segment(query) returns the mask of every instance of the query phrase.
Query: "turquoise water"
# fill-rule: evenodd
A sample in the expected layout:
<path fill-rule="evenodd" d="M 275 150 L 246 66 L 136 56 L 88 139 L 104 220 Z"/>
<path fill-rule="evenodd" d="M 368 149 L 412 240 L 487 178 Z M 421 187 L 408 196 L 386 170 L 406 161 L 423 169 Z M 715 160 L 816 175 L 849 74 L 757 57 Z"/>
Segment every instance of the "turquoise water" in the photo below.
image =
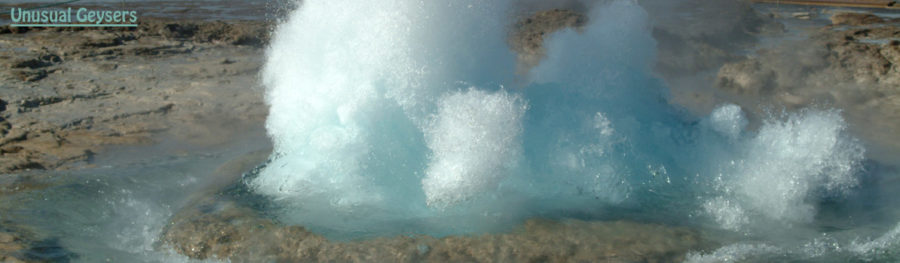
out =
<path fill-rule="evenodd" d="M 197 147 L 181 142 L 157 138 L 160 143 L 153 146 L 133 147 L 113 147 L 93 161 L 96 167 L 69 171 L 38 171 L 0 176 L 0 184 L 11 187 L 32 186 L 25 190 L 0 189 L 4 201 L 0 206 L 0 227 L 24 233 L 32 245 L 20 258 L 38 261 L 67 262 L 190 262 L 188 258 L 173 251 L 160 241 L 160 235 L 172 216 L 204 190 L 209 190 L 210 185 L 221 184 L 213 171 L 226 162 L 255 151 L 265 150 L 270 146 L 260 132 L 249 130 L 245 136 L 236 136 L 230 144 L 211 147 Z"/>

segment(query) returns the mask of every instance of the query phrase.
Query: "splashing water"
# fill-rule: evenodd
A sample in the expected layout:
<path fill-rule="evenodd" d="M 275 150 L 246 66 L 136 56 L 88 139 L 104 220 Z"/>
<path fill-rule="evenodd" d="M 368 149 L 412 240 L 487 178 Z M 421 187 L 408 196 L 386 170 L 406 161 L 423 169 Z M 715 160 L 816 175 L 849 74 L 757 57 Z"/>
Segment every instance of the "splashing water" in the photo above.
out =
<path fill-rule="evenodd" d="M 251 184 L 258 191 L 282 201 L 288 207 L 284 216 L 289 221 L 360 231 L 372 227 L 364 222 L 392 221 L 397 219 L 427 218 L 427 221 L 443 221 L 462 231 L 493 228 L 483 221 L 507 225 L 510 218 L 520 218 L 541 210 L 584 206 L 583 201 L 597 204 L 625 201 L 631 190 L 626 174 L 633 167 L 647 164 L 612 152 L 664 142 L 629 141 L 627 136 L 656 133 L 643 125 L 679 126 L 659 101 L 658 82 L 646 72 L 653 58 L 653 39 L 649 35 L 646 14 L 636 3 L 623 1 L 598 9 L 584 36 L 573 31 L 560 32 L 548 46 L 547 62 L 533 70 L 536 83 L 527 87 L 502 87 L 516 83 L 514 56 L 506 44 L 506 22 L 511 2 L 423 3 L 418 1 L 390 1 L 379 4 L 345 1 L 307 2 L 276 32 L 263 75 L 271 111 L 266 127 L 276 146 L 272 161 Z M 548 209 L 529 209 L 520 202 L 544 200 Z M 335 215 L 355 222 L 332 224 Z M 632 50 L 628 55 L 600 50 Z M 570 58 L 591 63 L 569 63 Z M 478 225 L 458 224 L 463 219 Z M 652 164 L 665 167 L 661 159 Z M 605 36 L 620 35 L 616 40 Z"/>
<path fill-rule="evenodd" d="M 863 157 L 863 148 L 852 139 L 846 137 L 843 133 L 845 126 L 842 119 L 835 110 L 822 112 L 804 111 L 798 114 L 792 114 L 783 122 L 766 122 L 753 138 L 738 143 L 743 152 L 738 154 L 741 158 L 735 163 L 722 181 L 722 188 L 733 197 L 732 201 L 718 199 L 708 202 L 705 206 L 707 211 L 717 216 L 717 221 L 731 229 L 738 229 L 746 219 L 743 207 L 751 208 L 767 218 L 778 220 L 810 222 L 815 214 L 813 205 L 808 202 L 809 195 L 817 192 L 821 195 L 843 195 L 858 183 L 855 175 Z M 713 127 L 729 126 L 729 130 L 726 134 L 732 137 L 737 133 L 731 129 L 734 125 L 719 125 Z M 713 123 L 724 121 L 718 119 L 721 109 L 712 114 Z M 724 123 L 742 122 L 734 118 L 725 118 Z"/>
<path fill-rule="evenodd" d="M 521 120 L 526 108 L 524 103 L 518 98 L 503 92 L 492 94 L 473 89 L 463 93 L 453 94 L 441 100 L 437 116 L 425 130 L 425 135 L 428 147 L 433 153 L 422 183 L 428 205 L 437 206 L 455 203 L 481 192 L 489 191 L 504 177 L 511 174 L 521 161 Z"/>
<path fill-rule="evenodd" d="M 708 221 L 720 229 L 749 234 L 814 225 L 821 202 L 848 198 L 860 184 L 864 150 L 849 133 L 839 111 L 810 109 L 771 117 L 756 130 L 748 129 L 748 121 L 737 105 L 723 105 L 698 123 L 684 121 L 678 111 L 665 102 L 665 87 L 651 73 L 656 49 L 646 12 L 634 1 L 620 0 L 601 3 L 591 9 L 587 26 L 577 31 L 565 28 L 546 39 L 546 58 L 526 76 L 515 76 L 516 60 L 506 43 L 508 20 L 515 1 L 400 1 L 306 1 L 274 34 L 263 75 L 270 112 L 266 128 L 276 147 L 268 165 L 247 183 L 259 193 L 271 197 L 280 207 L 274 214 L 285 222 L 300 224 L 334 238 L 415 233 L 439 235 L 503 230 L 528 217 L 567 217 L 617 218 L 616 209 L 638 211 L 651 221 Z M 711 254 L 694 254 L 695 261 L 739 255 L 780 253 L 770 245 L 743 245 L 739 243 Z"/>

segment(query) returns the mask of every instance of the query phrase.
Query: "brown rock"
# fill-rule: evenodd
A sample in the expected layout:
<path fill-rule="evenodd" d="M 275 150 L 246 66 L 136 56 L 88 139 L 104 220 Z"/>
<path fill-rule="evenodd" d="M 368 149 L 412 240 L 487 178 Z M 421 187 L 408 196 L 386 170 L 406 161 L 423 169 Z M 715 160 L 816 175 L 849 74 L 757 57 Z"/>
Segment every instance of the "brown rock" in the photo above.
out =
<path fill-rule="evenodd" d="M 545 51 L 543 47 L 544 37 L 558 30 L 566 28 L 579 28 L 585 25 L 588 18 L 582 14 L 571 10 L 554 9 L 545 11 L 538 12 L 533 15 L 521 19 L 517 22 L 513 31 L 509 39 L 509 43 L 512 49 L 517 52 L 519 60 L 519 73 L 524 74 L 532 67 L 536 66 L 544 56 Z"/>
<path fill-rule="evenodd" d="M 775 85 L 774 81 L 775 75 L 774 71 L 763 67 L 759 61 L 752 59 L 726 64 L 720 68 L 718 76 L 714 85 L 720 88 L 737 94 L 755 96 L 770 94 Z"/>
<path fill-rule="evenodd" d="M 248 127 L 262 127 L 266 109 L 256 77 L 263 57 L 260 47 L 268 40 L 269 21 L 175 21 L 168 19 L 142 18 L 138 28 L 79 28 L 67 29 L 35 28 L 21 35 L 0 34 L 0 41 L 19 48 L 0 51 L 0 79 L 4 80 L 0 97 L 0 173 L 10 173 L 30 169 L 67 169 L 89 164 L 92 154 L 102 152 L 105 145 L 150 143 L 153 133 L 172 132 L 170 138 L 207 144 L 227 142 L 230 136 L 246 132 Z M 189 59 L 175 55 L 192 53 Z M 230 63 L 219 63 L 226 57 Z M 211 96 L 224 99 L 209 100 Z"/>
<path fill-rule="evenodd" d="M 869 13 L 842 12 L 835 14 L 831 17 L 832 25 L 844 25 L 857 26 L 883 23 L 886 21 L 879 17 Z"/>
<path fill-rule="evenodd" d="M 28 241 L 24 234 L 13 231 L 0 225 L 0 262 L 25 262 L 22 257 L 24 256 L 24 251 L 27 249 Z"/>
<path fill-rule="evenodd" d="M 264 160 L 269 151 L 261 151 L 234 160 L 223 165 L 211 175 L 217 182 L 198 192 L 193 202 L 174 215 L 159 239 L 177 252 L 195 259 L 227 259 L 235 262 L 495 262 L 680 262 L 688 251 L 706 247 L 699 234 L 687 228 L 619 221 L 610 222 L 570 220 L 555 221 L 547 220 L 529 220 L 509 233 L 452 236 L 437 238 L 423 235 L 386 237 L 341 242 L 333 241 L 299 226 L 287 226 L 262 216 L 252 209 L 228 199 L 231 195 L 221 193 L 231 191 L 229 187 L 239 182 L 240 174 Z"/>
<path fill-rule="evenodd" d="M 530 220 L 513 232 L 504 234 L 487 234 L 476 236 L 452 236 L 441 238 L 425 236 L 402 236 L 343 242 L 331 241 L 297 226 L 282 226 L 270 220 L 263 219 L 251 211 L 227 204 L 223 211 L 216 213 L 193 213 L 187 217 L 178 216 L 164 233 L 163 240 L 180 253 L 196 259 L 218 258 L 241 262 L 267 260 L 297 262 L 319 261 L 336 262 L 675 262 L 683 260 L 688 251 L 701 248 L 703 244 L 698 234 L 688 229 L 620 221 L 614 222 L 596 222 L 573 220 L 556 221 Z"/>
<path fill-rule="evenodd" d="M 172 39 L 187 40 L 192 40 L 201 43 L 223 43 L 237 45 L 261 46 L 268 42 L 268 29 L 269 25 L 265 22 L 253 21 L 221 22 L 223 21 L 176 21 L 148 20 L 141 23 L 139 30 L 142 34 L 157 35 Z"/>

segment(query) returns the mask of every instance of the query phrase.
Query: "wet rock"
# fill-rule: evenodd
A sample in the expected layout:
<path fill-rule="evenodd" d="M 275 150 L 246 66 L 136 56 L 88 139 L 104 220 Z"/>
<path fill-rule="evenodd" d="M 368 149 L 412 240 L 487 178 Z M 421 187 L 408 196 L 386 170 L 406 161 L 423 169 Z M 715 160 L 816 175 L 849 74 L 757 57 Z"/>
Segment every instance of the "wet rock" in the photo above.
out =
<path fill-rule="evenodd" d="M 200 27 L 195 24 L 186 24 L 172 23 L 170 24 L 166 24 L 163 28 L 159 33 L 167 37 L 178 38 L 189 38 L 193 37 Z"/>
<path fill-rule="evenodd" d="M 17 78 L 23 81 L 28 82 L 34 82 L 39 81 L 47 77 L 49 73 L 47 70 L 39 69 L 41 70 L 24 70 L 12 71 L 13 75 Z"/>
<path fill-rule="evenodd" d="M 104 145 L 113 144 L 136 144 L 149 141 L 145 136 L 137 135 L 118 136 L 113 133 L 96 133 L 79 130 L 71 130 L 26 131 L 12 126 L 0 140 L 0 173 L 7 173 L 25 170 L 33 170 L 54 169 L 87 161 Z"/>
<path fill-rule="evenodd" d="M 132 34 L 120 34 L 113 37 L 102 38 L 96 39 L 92 41 L 85 41 L 82 45 L 86 48 L 100 48 L 118 46 L 125 44 L 127 40 L 128 41 L 134 40 L 138 37 Z"/>
<path fill-rule="evenodd" d="M 18 103 L 20 107 L 31 108 L 49 105 L 53 104 L 58 103 L 64 100 L 63 98 L 59 97 L 41 97 L 33 98 L 35 97 L 30 97 L 19 101 Z"/>
<path fill-rule="evenodd" d="M 45 61 L 37 59 L 31 59 L 27 60 L 15 62 L 10 66 L 13 68 L 28 68 L 33 69 L 45 67 L 52 65 L 52 63 Z"/>
<path fill-rule="evenodd" d="M 843 25 L 858 26 L 874 24 L 883 23 L 886 21 L 882 18 L 869 13 L 843 12 L 832 15 L 831 19 L 832 25 Z"/>
<path fill-rule="evenodd" d="M 13 27 L 10 25 L 3 25 L 5 26 L 0 26 L 0 34 L 9 34 L 13 33 L 14 34 L 25 33 L 29 31 L 29 27 Z"/>
<path fill-rule="evenodd" d="M 12 69 L 11 73 L 16 78 L 26 82 L 33 82 L 41 80 L 48 76 L 53 70 L 43 69 L 62 62 L 61 58 L 54 54 L 43 54 L 34 58 L 14 60 L 8 65 Z"/>
<path fill-rule="evenodd" d="M 232 202 L 214 205 L 220 207 L 217 212 L 205 213 L 195 209 L 178 215 L 164 232 L 162 240 L 178 252 L 195 259 L 226 259 L 236 262 L 276 261 L 281 262 L 516 262 L 680 262 L 688 251 L 704 248 L 705 244 L 697 233 L 685 228 L 620 221 L 610 222 L 599 222 L 572 220 L 553 221 L 545 220 L 530 220 L 510 233 L 436 238 L 428 236 L 399 236 L 344 242 L 332 241 L 298 226 L 285 226 L 261 217 L 251 210 L 239 207 Z"/>
<path fill-rule="evenodd" d="M 521 19 L 516 23 L 515 28 L 509 39 L 510 47 L 518 53 L 520 67 L 519 72 L 521 74 L 527 73 L 530 68 L 536 66 L 545 55 L 545 51 L 543 45 L 544 38 L 553 32 L 566 28 L 579 28 L 585 25 L 588 19 L 584 14 L 570 10 L 555 9 L 551 10 L 541 11 L 532 15 Z"/>
<path fill-rule="evenodd" d="M 13 34 L 10 27 L 2 27 L 11 34 L 0 34 L 0 40 L 11 48 L 0 51 L 0 79 L 4 80 L 0 86 L 0 174 L 39 169 L 69 169 L 89 165 L 94 154 L 102 152 L 107 145 L 124 144 L 147 144 L 155 134 L 166 132 L 176 139 L 205 144 L 222 143 L 249 125 L 262 127 L 266 109 L 259 89 L 249 88 L 258 86 L 257 74 L 262 62 L 262 46 L 267 40 L 269 23 L 253 21 L 177 21 L 148 18 L 142 20 L 138 28 L 33 28 L 29 31 Z M 192 53 L 190 58 L 176 55 Z M 218 97 L 214 102 L 209 100 L 210 95 Z"/>
<path fill-rule="evenodd" d="M 0 262 L 42 262 L 28 258 L 27 253 L 31 243 L 33 243 L 35 239 L 31 233 L 19 227 L 16 227 L 5 222 L 0 222 Z"/>
<path fill-rule="evenodd" d="M 439 238 L 422 235 L 385 237 L 350 241 L 333 241 L 299 226 L 288 226 L 263 216 L 249 206 L 259 197 L 248 191 L 240 180 L 242 174 L 265 160 L 271 150 L 265 150 L 246 155 L 224 164 L 209 176 L 214 181 L 195 194 L 191 202 L 174 215 L 161 234 L 162 245 L 194 259 L 220 259 L 235 262 L 680 262 L 688 251 L 711 247 L 698 233 L 687 228 L 621 221 L 542 220 L 536 219 L 527 221 L 509 233 L 451 236 Z M 241 200 L 231 199 L 241 195 Z"/>
<path fill-rule="evenodd" d="M 30 262 L 68 262 L 78 257 L 77 255 L 65 249 L 57 238 L 51 238 L 38 241 L 39 242 L 33 242 L 26 252 L 26 259 Z"/>
<path fill-rule="evenodd" d="M 192 52 L 192 48 L 176 45 L 170 45 L 166 46 L 144 47 L 137 47 L 126 51 L 126 54 L 137 56 L 156 56 L 167 55 L 186 54 Z"/>
<path fill-rule="evenodd" d="M 188 21 L 168 22 L 162 21 L 150 20 L 142 23 L 139 30 L 145 34 L 158 35 L 171 39 L 184 40 L 189 40 L 202 43 L 225 43 L 235 45 L 245 45 L 259 47 L 268 42 L 268 29 L 269 25 L 265 22 L 251 21 L 228 22 L 218 21 L 209 22 L 207 21 Z"/>
<path fill-rule="evenodd" d="M 19 61 L 13 61 L 10 65 L 11 68 L 19 68 L 36 69 L 51 66 L 62 61 L 59 56 L 52 54 L 44 54 L 46 55 L 41 55 L 36 58 L 17 60 Z"/>
<path fill-rule="evenodd" d="M 22 239 L 17 233 L 7 232 L 0 232 L 0 262 L 24 262 L 23 257 L 24 251 L 26 248 L 24 244 L 22 244 Z"/>
<path fill-rule="evenodd" d="M 2 117 L 0 117 L 0 138 L 5 137 L 9 132 L 12 127 L 12 125 Z M 1 155 L 3 153 L 1 152 L 0 152 Z"/>
<path fill-rule="evenodd" d="M 103 63 L 105 64 L 100 64 L 96 66 L 97 70 L 105 72 L 112 71 L 118 68 L 118 64 L 112 63 Z"/>
<path fill-rule="evenodd" d="M 880 48 L 879 53 L 889 62 L 890 62 L 892 67 L 895 65 L 900 65 L 900 41 L 894 40 L 884 45 L 886 46 Z"/>
<path fill-rule="evenodd" d="M 718 88 L 732 92 L 737 94 L 755 96 L 770 94 L 774 87 L 775 72 L 770 69 L 764 68 L 761 62 L 751 59 L 724 65 L 720 68 L 715 84 Z"/>
<path fill-rule="evenodd" d="M 0 262 L 68 262 L 77 257 L 77 255 L 63 248 L 57 239 L 52 238 L 44 239 L 40 239 L 25 227 L 5 222 L 0 222 Z"/>

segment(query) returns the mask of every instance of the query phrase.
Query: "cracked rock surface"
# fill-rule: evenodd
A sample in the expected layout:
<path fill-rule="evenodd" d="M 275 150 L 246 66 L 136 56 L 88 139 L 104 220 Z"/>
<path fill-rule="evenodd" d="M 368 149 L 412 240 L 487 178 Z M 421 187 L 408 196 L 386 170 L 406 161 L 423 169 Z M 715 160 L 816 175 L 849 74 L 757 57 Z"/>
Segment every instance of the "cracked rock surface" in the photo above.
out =
<path fill-rule="evenodd" d="M 255 21 L 236 21 L 228 22 L 147 20 L 135 29 L 72 29 L 0 28 L 0 94 L 0 174 L 39 169 L 64 169 L 90 164 L 91 157 L 109 145 L 152 143 L 152 135 L 167 132 L 175 137 L 202 144 L 227 142 L 229 135 L 248 125 L 260 125 L 265 118 L 266 110 L 256 76 L 262 62 L 262 48 L 267 39 L 267 23 Z"/>

